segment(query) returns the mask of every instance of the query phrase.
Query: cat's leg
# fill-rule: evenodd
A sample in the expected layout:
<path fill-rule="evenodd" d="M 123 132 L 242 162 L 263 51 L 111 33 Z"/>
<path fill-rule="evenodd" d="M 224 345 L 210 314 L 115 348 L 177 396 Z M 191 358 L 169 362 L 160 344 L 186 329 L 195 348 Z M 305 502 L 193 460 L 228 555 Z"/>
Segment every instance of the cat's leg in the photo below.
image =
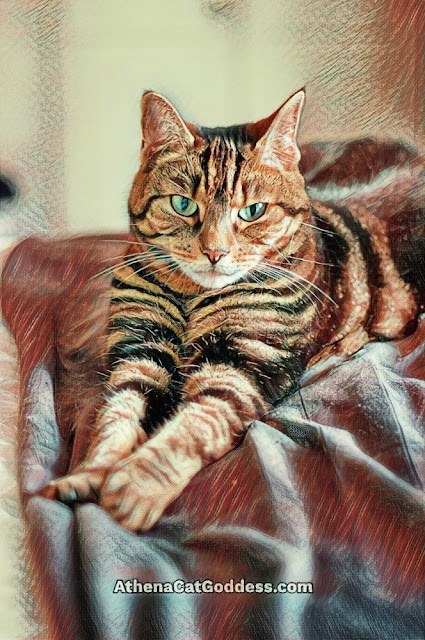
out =
<path fill-rule="evenodd" d="M 107 473 L 119 460 L 124 459 L 148 439 L 142 425 L 146 417 L 149 406 L 156 403 L 164 407 L 173 406 L 176 381 L 181 363 L 179 351 L 185 326 L 185 317 L 175 301 L 168 297 L 158 295 L 157 288 L 146 281 L 127 265 L 121 265 L 115 272 L 111 287 L 111 297 L 107 337 L 104 356 L 110 372 L 107 385 L 109 391 L 102 407 L 97 415 L 93 430 L 89 434 L 85 460 L 77 466 L 71 465 L 71 471 L 67 476 L 51 482 L 42 492 L 46 496 L 63 500 L 85 499 L 96 495 Z"/>
<path fill-rule="evenodd" d="M 118 461 L 125 458 L 144 443 L 148 437 L 142 426 L 148 403 L 149 393 L 161 394 L 165 397 L 168 392 L 170 377 L 169 372 L 154 362 L 147 360 L 122 362 L 111 374 L 108 384 L 110 393 L 103 406 L 98 413 L 87 447 L 87 451 L 84 461 L 74 468 L 68 475 L 50 482 L 40 493 L 46 497 L 59 499 L 65 502 L 97 497 L 99 489 L 108 471 L 116 465 Z"/>
<path fill-rule="evenodd" d="M 148 529 L 155 524 L 166 508 L 181 492 L 200 469 L 223 456 L 235 446 L 253 420 L 264 414 L 268 407 L 254 380 L 248 375 L 232 366 L 224 364 L 204 364 L 194 373 L 189 376 L 183 390 L 183 402 L 174 417 L 170 420 L 144 445 L 126 459 L 118 463 L 108 476 L 101 490 L 101 504 L 125 527 L 131 530 Z"/>

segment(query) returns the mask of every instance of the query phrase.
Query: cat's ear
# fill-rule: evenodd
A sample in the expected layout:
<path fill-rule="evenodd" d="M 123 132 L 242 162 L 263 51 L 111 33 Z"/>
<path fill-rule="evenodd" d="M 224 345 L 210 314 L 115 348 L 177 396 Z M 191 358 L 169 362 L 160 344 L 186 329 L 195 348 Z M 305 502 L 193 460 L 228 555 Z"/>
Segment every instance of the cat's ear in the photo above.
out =
<path fill-rule="evenodd" d="M 297 143 L 296 138 L 298 127 L 305 98 L 305 90 L 300 90 L 289 98 L 269 119 L 263 121 L 257 124 L 266 123 L 269 125 L 266 131 L 256 144 L 255 149 L 260 155 L 261 162 L 280 169 L 289 170 L 293 170 L 297 169 L 300 158 L 300 152 Z"/>
<path fill-rule="evenodd" d="M 142 134 L 142 147 L 147 146 L 152 147 L 164 145 L 166 143 L 175 143 L 186 146 L 192 146 L 194 143 L 194 137 L 177 111 L 170 102 L 158 93 L 152 91 L 148 91 L 143 94 L 141 102 Z"/>

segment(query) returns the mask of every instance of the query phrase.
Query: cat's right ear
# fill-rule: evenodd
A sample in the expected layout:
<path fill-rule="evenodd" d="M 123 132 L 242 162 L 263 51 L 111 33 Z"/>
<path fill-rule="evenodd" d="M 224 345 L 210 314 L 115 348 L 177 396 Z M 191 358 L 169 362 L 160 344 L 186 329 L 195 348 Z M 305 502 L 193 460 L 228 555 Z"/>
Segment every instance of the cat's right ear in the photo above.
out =
<path fill-rule="evenodd" d="M 147 147 L 160 147 L 166 144 L 176 144 L 186 146 L 193 146 L 194 142 L 194 137 L 177 111 L 170 102 L 158 93 L 152 91 L 148 91 L 143 94 L 141 102 L 142 132 L 142 148 Z"/>

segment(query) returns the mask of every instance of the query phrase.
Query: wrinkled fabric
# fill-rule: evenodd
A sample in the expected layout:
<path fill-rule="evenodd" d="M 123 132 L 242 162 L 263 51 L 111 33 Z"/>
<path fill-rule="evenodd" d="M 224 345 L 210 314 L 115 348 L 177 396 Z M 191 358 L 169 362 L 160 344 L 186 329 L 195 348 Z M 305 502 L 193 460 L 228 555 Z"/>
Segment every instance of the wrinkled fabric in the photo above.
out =
<path fill-rule="evenodd" d="M 425 362 L 425 315 L 409 336 L 399 341 L 370 343 L 350 359 L 331 358 L 306 371 L 298 389 L 252 426 L 237 449 L 199 473 L 151 531 L 135 535 L 124 530 L 94 503 L 69 506 L 36 496 L 37 490 L 52 478 L 64 474 L 69 466 L 74 428 L 88 428 L 103 386 L 96 371 L 108 307 L 107 279 L 93 277 L 122 254 L 124 238 L 103 237 L 44 242 L 29 238 L 13 251 L 4 269 L 3 312 L 18 344 L 21 364 L 21 405 L 19 469 L 23 503 L 28 527 L 28 564 L 34 591 L 47 620 L 49 640 L 177 640 L 421 640 L 424 636 L 423 604 L 425 571 L 424 472 Z M 313 594 L 216 593 L 148 594 L 113 593 L 116 581 L 133 579 L 156 582 L 211 580 L 219 582 L 313 582 Z M 400 266 L 418 283 L 424 258 L 422 237 L 407 209 L 397 219 L 381 210 L 394 225 L 405 215 L 415 228 L 410 246 L 404 238 L 392 238 Z"/>
<path fill-rule="evenodd" d="M 424 530 L 423 493 L 423 421 L 425 414 L 425 317 L 414 336 L 398 342 L 370 344 L 349 361 L 336 364 L 323 373 L 308 371 L 299 390 L 281 403 L 269 416 L 271 425 L 254 422 L 240 448 L 200 473 L 153 531 L 136 536 L 121 529 L 98 505 L 86 504 L 72 508 L 37 497 L 30 498 L 26 507 L 43 576 L 56 599 L 62 633 L 78 621 L 84 628 L 59 637 L 122 638 L 256 638 L 297 639 L 419 639 L 423 633 L 422 607 Z M 24 458 L 26 485 L 30 494 L 50 477 L 61 457 L 61 442 L 54 424 L 51 380 L 44 368 L 34 370 L 30 385 L 34 392 L 28 414 L 33 439 Z M 242 579 L 254 582 L 314 582 L 313 595 L 266 594 L 113 594 L 116 579 L 171 582 L 177 579 L 226 581 Z M 78 558 L 78 567 L 69 565 L 69 557 Z M 413 367 L 416 377 L 407 375 Z"/>

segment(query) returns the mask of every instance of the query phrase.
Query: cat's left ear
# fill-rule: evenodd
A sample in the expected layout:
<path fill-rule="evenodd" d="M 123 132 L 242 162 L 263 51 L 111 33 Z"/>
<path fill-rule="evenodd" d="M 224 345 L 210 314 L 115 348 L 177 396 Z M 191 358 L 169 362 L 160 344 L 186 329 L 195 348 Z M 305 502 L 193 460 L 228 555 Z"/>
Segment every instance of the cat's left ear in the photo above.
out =
<path fill-rule="evenodd" d="M 255 148 L 260 155 L 262 163 L 278 168 L 290 171 L 297 169 L 300 158 L 300 152 L 296 140 L 297 131 L 305 98 L 305 92 L 303 89 L 292 95 L 273 115 L 271 123 L 266 132 L 257 142 Z"/>

